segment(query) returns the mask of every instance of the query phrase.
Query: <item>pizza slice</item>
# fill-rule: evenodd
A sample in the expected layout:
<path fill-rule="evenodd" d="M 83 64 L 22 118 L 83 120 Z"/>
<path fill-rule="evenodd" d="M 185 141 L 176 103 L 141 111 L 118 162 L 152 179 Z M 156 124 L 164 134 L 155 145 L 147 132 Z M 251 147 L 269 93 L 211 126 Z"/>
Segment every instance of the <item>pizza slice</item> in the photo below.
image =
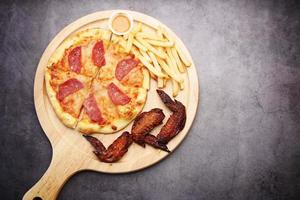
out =
<path fill-rule="evenodd" d="M 142 109 L 145 103 L 147 95 L 147 91 L 144 87 L 143 82 L 143 75 L 142 71 L 144 67 L 134 56 L 126 53 L 122 53 L 117 50 L 119 49 L 115 44 L 111 44 L 108 51 L 108 57 L 106 65 L 100 68 L 100 70 L 97 76 L 93 81 L 88 98 L 84 101 L 83 115 L 77 126 L 78 130 L 85 133 L 112 133 L 120 130 L 130 123 Z"/>
<path fill-rule="evenodd" d="M 106 87 L 102 85 L 100 79 L 94 79 L 91 90 L 88 96 L 85 100 L 83 105 L 83 112 L 81 120 L 78 122 L 77 127 L 78 130 L 85 133 L 112 133 L 121 130 L 131 122 L 142 109 L 144 105 L 146 98 L 146 90 L 142 88 L 131 87 L 124 87 L 119 84 L 115 82 L 112 82 Z"/>
<path fill-rule="evenodd" d="M 109 46 L 111 34 L 110 30 L 96 28 L 92 29 L 89 29 L 78 33 L 70 37 L 63 42 L 57 49 L 54 54 L 50 58 L 47 66 L 50 68 L 59 69 L 63 71 L 70 71 L 87 76 L 94 77 L 97 73 L 100 68 L 106 64 L 106 58 L 107 60 L 106 51 Z"/>
<path fill-rule="evenodd" d="M 91 84 L 92 78 L 70 71 L 64 71 L 54 68 L 52 69 L 47 69 L 45 75 L 46 89 L 51 103 L 53 107 L 55 112 L 60 120 L 68 127 L 73 128 L 75 127 L 79 118 L 82 106 L 84 101 L 88 94 L 89 89 Z"/>
<path fill-rule="evenodd" d="M 118 44 L 111 43 L 106 53 L 107 54 L 106 65 L 100 68 L 98 76 L 98 79 L 100 79 L 103 85 L 107 87 L 109 83 L 110 83 L 114 80 L 121 83 L 126 86 L 135 87 L 143 87 L 143 70 L 147 70 L 145 68 L 139 60 L 135 58 L 133 54 L 126 53 L 122 49 Z"/>

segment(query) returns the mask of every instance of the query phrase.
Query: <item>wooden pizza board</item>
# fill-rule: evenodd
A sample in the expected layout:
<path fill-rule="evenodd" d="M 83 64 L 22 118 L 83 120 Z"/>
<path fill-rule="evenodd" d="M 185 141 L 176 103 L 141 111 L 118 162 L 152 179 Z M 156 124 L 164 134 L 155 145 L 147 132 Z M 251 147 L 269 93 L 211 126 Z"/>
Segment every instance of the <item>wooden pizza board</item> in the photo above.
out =
<path fill-rule="evenodd" d="M 83 138 L 81 133 L 66 127 L 57 118 L 48 98 L 45 87 L 44 74 L 48 60 L 51 55 L 64 39 L 77 32 L 89 28 L 98 27 L 108 29 L 108 19 L 115 10 L 109 10 L 94 13 L 83 17 L 77 20 L 66 27 L 60 32 L 56 36 L 50 43 L 44 52 L 41 58 L 36 72 L 34 86 L 34 101 L 37 115 L 40 123 L 51 144 L 53 151 L 52 160 L 48 169 L 38 182 L 24 195 L 23 199 L 31 200 L 37 197 L 44 199 L 55 199 L 60 190 L 66 181 L 75 173 L 84 170 L 90 170 L 107 173 L 122 173 L 131 172 L 143 169 L 156 163 L 171 154 L 155 149 L 149 146 L 143 148 L 135 144 L 131 145 L 130 149 L 119 162 L 110 164 L 99 162 L 93 154 L 91 145 Z M 127 12 L 133 16 L 135 23 L 140 21 L 145 25 L 147 25 L 148 31 L 152 31 L 159 25 L 166 28 L 186 55 L 192 62 L 192 66 L 188 68 L 188 71 L 185 76 L 185 89 L 179 92 L 179 94 L 176 98 L 186 106 L 187 112 L 187 119 L 185 127 L 174 139 L 169 142 L 168 147 L 173 152 L 186 136 L 196 114 L 197 107 L 198 103 L 199 89 L 197 74 L 193 61 L 187 49 L 179 38 L 167 27 L 159 21 L 151 17 L 141 13 L 125 10 L 121 10 Z M 169 116 L 170 112 L 164 105 L 159 98 L 156 92 L 157 83 L 151 79 L 151 89 L 149 90 L 147 100 L 143 111 L 147 111 L 155 107 L 162 108 L 166 116 L 164 123 Z M 98 134 L 93 135 L 98 138 L 107 146 L 113 142 L 122 132 L 126 130 L 130 131 L 132 123 L 117 133 L 108 135 Z M 170 81 L 164 90 L 171 96 L 172 92 L 172 87 Z M 156 134 L 162 126 L 158 126 L 151 134 Z"/>

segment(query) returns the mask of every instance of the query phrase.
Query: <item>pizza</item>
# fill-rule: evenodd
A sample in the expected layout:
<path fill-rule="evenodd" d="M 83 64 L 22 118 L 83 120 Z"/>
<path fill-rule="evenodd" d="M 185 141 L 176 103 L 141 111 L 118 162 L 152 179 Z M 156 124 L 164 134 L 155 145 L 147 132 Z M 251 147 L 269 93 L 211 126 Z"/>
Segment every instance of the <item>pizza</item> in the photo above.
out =
<path fill-rule="evenodd" d="M 139 60 L 133 54 L 125 52 L 119 44 L 110 42 L 111 36 L 111 31 L 97 28 L 82 31 L 66 39 L 55 51 L 49 59 L 45 75 L 46 88 L 49 99 L 56 114 L 63 124 L 70 128 L 74 128 L 85 133 L 111 133 L 119 131 L 128 125 L 142 110 L 146 100 L 147 94 L 147 90 L 144 85 L 144 72 L 146 69 Z"/>

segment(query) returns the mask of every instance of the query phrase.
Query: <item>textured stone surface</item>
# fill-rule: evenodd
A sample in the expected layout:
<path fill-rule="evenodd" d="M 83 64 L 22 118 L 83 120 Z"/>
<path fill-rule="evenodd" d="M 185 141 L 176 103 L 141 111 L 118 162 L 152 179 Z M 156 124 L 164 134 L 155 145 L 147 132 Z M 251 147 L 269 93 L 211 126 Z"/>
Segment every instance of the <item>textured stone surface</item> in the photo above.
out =
<path fill-rule="evenodd" d="M 71 178 L 61 191 L 58 199 L 211 199 L 299 199 L 300 191 L 300 14 L 300 6 L 291 1 L 163 1 L 78 1 L 0 1 L 0 130 L 1 134 L 0 145 L 0 199 L 19 199 L 42 176 L 51 160 L 51 147 L 37 120 L 33 103 L 33 81 L 36 67 L 43 51 L 54 36 L 65 26 L 80 17 L 95 11 L 120 8 L 136 10 L 150 15 L 162 21 L 177 33 L 190 51 L 196 64 L 201 86 L 201 93 L 198 113 L 189 135 L 173 155 L 153 167 L 134 173 L 119 175 L 110 175 L 92 172 L 82 172 Z"/>

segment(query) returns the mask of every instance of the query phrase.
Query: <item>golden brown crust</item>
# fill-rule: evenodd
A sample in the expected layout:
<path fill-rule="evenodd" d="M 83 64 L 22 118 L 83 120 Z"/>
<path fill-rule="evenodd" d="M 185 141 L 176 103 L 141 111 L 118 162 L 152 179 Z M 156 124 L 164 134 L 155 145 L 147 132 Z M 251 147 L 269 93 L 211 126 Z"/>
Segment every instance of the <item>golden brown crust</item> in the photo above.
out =
<path fill-rule="evenodd" d="M 64 124 L 68 127 L 70 128 L 74 128 L 77 122 L 77 119 L 68 113 L 64 112 L 60 105 L 60 104 L 56 97 L 56 93 L 53 89 L 50 84 L 51 76 L 49 70 L 46 70 L 45 76 L 46 90 L 50 101 L 56 114 L 58 117 L 62 122 Z"/>
<path fill-rule="evenodd" d="M 100 39 L 106 41 L 105 47 L 106 47 L 109 43 L 111 36 L 112 33 L 108 30 L 97 28 L 92 28 L 94 29 L 89 29 L 79 32 L 74 35 L 69 36 L 68 38 L 64 40 L 51 56 L 46 67 L 51 68 L 61 61 L 64 56 L 66 51 L 73 46 L 75 46 L 81 43 L 84 39 L 91 38 L 96 39 L 94 40 Z"/>

